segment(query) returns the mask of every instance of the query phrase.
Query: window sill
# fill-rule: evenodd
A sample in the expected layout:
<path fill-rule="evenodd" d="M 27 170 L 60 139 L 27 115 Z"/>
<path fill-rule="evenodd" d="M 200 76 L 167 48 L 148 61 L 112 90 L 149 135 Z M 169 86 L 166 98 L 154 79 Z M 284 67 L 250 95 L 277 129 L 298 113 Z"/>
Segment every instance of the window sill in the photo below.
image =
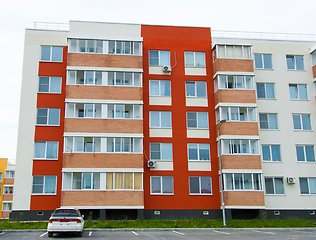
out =
<path fill-rule="evenodd" d="M 42 195 L 47 196 L 55 196 L 58 194 L 54 193 L 50 194 L 38 193 L 39 194 L 35 193 L 30 194 L 33 196 L 44 196 Z"/>
<path fill-rule="evenodd" d="M 41 124 L 37 124 L 34 126 L 41 127 L 60 127 L 60 125 L 47 125 Z"/>
<path fill-rule="evenodd" d="M 218 57 L 213 61 L 216 61 L 218 59 L 229 59 L 242 60 L 253 60 L 253 58 L 236 58 L 222 57 Z"/>
<path fill-rule="evenodd" d="M 297 129 L 292 130 L 295 132 L 313 132 L 313 130 L 305 130 Z"/>
<path fill-rule="evenodd" d="M 263 190 L 223 190 L 226 192 L 230 192 L 228 191 L 235 192 L 243 192 L 241 191 L 246 192 L 252 192 L 256 191 L 257 192 L 263 192 Z"/>
<path fill-rule="evenodd" d="M 249 90 L 253 91 L 256 89 L 252 89 L 240 88 L 218 88 L 215 92 L 218 90 Z"/>
<path fill-rule="evenodd" d="M 278 100 L 275 98 L 257 98 L 257 100 Z"/>
<path fill-rule="evenodd" d="M 206 66 L 189 66 L 185 65 L 186 68 L 206 68 Z"/>
<path fill-rule="evenodd" d="M 53 61 L 43 60 L 39 60 L 39 62 L 53 63 L 63 63 L 63 61 Z"/>
<path fill-rule="evenodd" d="M 169 193 L 171 194 L 167 193 L 150 193 L 150 195 L 163 196 L 174 196 L 174 193 Z"/>
<path fill-rule="evenodd" d="M 221 156 L 227 155 L 230 156 L 238 155 L 253 156 L 258 156 L 259 155 L 260 156 L 259 152 L 258 154 L 243 153 L 236 153 L 232 154 L 226 153 L 222 153 Z"/>
<path fill-rule="evenodd" d="M 258 129 L 261 131 L 281 131 L 278 129 Z"/>
<path fill-rule="evenodd" d="M 169 160 L 155 159 L 151 159 L 149 160 L 160 162 L 173 162 L 173 160 Z"/>
<path fill-rule="evenodd" d="M 188 162 L 210 162 L 210 160 L 188 160 Z"/>
<path fill-rule="evenodd" d="M 33 160 L 39 160 L 52 161 L 56 161 L 59 159 L 53 159 L 39 158 L 33 158 Z"/>
<path fill-rule="evenodd" d="M 137 191 L 135 192 L 145 191 L 142 189 L 63 189 L 60 191 L 77 191 L 75 192 L 82 191 L 91 191 L 95 192 L 100 191 Z"/>
<path fill-rule="evenodd" d="M 306 69 L 299 69 L 301 70 L 295 69 L 286 69 L 289 71 L 306 71 Z"/>
<path fill-rule="evenodd" d="M 286 196 L 286 194 L 265 194 L 265 196 Z"/>
<path fill-rule="evenodd" d="M 290 101 L 309 101 L 309 99 L 290 99 Z"/>
<path fill-rule="evenodd" d="M 316 161 L 311 162 L 313 161 L 297 161 L 297 163 L 308 164 L 315 164 L 316 162 Z"/>
<path fill-rule="evenodd" d="M 64 152 L 62 153 L 73 154 L 142 154 L 142 152 Z M 45 159 L 33 159 L 36 160 L 47 160 Z M 59 159 L 54 159 L 57 160 Z"/>
<path fill-rule="evenodd" d="M 101 118 L 97 117 L 99 118 L 94 117 L 96 118 L 92 117 L 65 117 L 65 119 L 87 119 L 91 120 L 95 119 L 102 120 L 143 120 L 143 118 Z M 56 125 L 35 125 L 38 126 L 58 126 Z"/>
<path fill-rule="evenodd" d="M 214 194 L 210 193 L 199 193 L 201 194 L 197 193 L 191 193 L 188 195 L 193 196 L 211 196 Z"/>
<path fill-rule="evenodd" d="M 274 68 L 269 69 L 271 68 L 253 68 L 256 70 L 267 70 L 274 71 Z"/>
<path fill-rule="evenodd" d="M 284 163 L 281 161 L 271 161 L 273 160 L 270 161 L 266 160 L 262 160 L 263 163 Z"/>
<path fill-rule="evenodd" d="M 61 94 L 61 92 L 36 92 L 39 94 Z"/>

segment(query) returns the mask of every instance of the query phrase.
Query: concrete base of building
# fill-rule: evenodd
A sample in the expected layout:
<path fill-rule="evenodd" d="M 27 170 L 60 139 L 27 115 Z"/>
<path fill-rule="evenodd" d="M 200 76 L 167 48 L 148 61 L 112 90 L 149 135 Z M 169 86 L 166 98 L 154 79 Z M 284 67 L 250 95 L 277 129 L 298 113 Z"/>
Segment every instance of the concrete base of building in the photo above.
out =
<path fill-rule="evenodd" d="M 215 209 L 207 210 L 208 209 L 202 210 L 169 210 L 155 209 L 149 210 L 147 209 L 142 211 L 144 211 L 144 219 L 193 219 L 202 219 L 200 218 L 209 219 L 217 219 L 222 218 L 222 211 L 220 210 L 213 210 Z"/>
<path fill-rule="evenodd" d="M 13 210 L 10 214 L 10 220 L 19 221 L 23 221 L 42 220 L 48 220 L 51 215 L 54 211 L 55 209 L 53 210 L 32 210 L 24 211 L 26 210 L 17 211 Z"/>

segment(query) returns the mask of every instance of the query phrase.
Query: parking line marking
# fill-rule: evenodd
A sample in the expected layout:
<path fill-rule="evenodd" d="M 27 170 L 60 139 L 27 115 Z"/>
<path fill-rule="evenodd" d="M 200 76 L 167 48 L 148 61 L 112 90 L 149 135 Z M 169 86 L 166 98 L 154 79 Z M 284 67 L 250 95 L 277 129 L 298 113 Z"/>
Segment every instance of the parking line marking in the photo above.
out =
<path fill-rule="evenodd" d="M 6 234 L 5 233 L 5 232 L 1 232 L 0 235 Z"/>
<path fill-rule="evenodd" d="M 275 235 L 275 233 L 267 232 L 255 230 L 251 230 L 255 232 L 268 234 Z"/>
<path fill-rule="evenodd" d="M 184 233 L 176 232 L 178 231 L 173 231 L 174 233 L 182 235 L 186 235 Z"/>
<path fill-rule="evenodd" d="M 131 231 L 133 234 L 138 235 L 136 232 L 132 231 Z"/>
<path fill-rule="evenodd" d="M 230 233 L 223 232 L 221 231 L 213 230 L 214 232 L 224 234 L 230 235 Z"/>
<path fill-rule="evenodd" d="M 43 233 L 45 234 L 40 235 L 40 237 L 42 237 L 48 233 L 48 232 Z"/>
<path fill-rule="evenodd" d="M 91 237 L 92 233 L 92 231 L 89 232 L 89 237 Z"/>
<path fill-rule="evenodd" d="M 296 230 L 291 229 L 292 232 L 307 233 L 310 234 L 314 234 L 316 233 L 307 232 Z"/>

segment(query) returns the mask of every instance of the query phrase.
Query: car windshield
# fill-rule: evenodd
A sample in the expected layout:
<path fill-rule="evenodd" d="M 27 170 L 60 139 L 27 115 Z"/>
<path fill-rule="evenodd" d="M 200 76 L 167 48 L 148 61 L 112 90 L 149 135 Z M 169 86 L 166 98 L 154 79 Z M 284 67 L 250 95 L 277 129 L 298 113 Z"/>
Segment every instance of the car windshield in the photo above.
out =
<path fill-rule="evenodd" d="M 78 211 L 73 209 L 59 209 L 55 211 L 52 216 L 55 217 L 68 217 L 66 216 L 75 217 L 79 217 Z"/>

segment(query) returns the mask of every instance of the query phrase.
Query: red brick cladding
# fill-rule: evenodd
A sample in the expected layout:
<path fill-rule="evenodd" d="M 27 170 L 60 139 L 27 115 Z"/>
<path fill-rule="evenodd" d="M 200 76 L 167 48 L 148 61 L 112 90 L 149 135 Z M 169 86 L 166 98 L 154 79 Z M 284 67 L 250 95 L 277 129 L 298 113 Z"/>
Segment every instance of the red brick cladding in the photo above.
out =
<path fill-rule="evenodd" d="M 4 178 L 4 185 L 14 185 L 14 178 Z"/>
<path fill-rule="evenodd" d="M 258 124 L 257 122 L 227 122 L 221 126 L 219 135 L 248 135 L 257 136 L 259 135 Z M 219 126 L 219 122 L 217 125 L 217 130 Z"/>
<path fill-rule="evenodd" d="M 13 194 L 4 194 L 3 196 L 3 200 L 1 201 L 13 201 Z"/>
<path fill-rule="evenodd" d="M 140 87 L 126 87 L 96 86 L 73 85 L 67 85 L 66 88 L 66 98 L 73 99 L 96 99 L 119 100 L 137 100 L 142 101 L 143 99 L 143 89 Z"/>
<path fill-rule="evenodd" d="M 101 67 L 124 68 L 142 68 L 142 56 L 120 55 L 116 55 L 96 54 L 92 54 L 72 53 L 68 53 L 67 64 L 67 66 L 73 66 L 96 67 Z"/>
<path fill-rule="evenodd" d="M 97 119 L 69 118 L 65 118 L 65 122 L 64 129 L 65 132 L 78 132 L 101 133 L 138 133 L 143 134 L 143 120 L 134 120 L 130 119 L 126 120 L 122 119 Z"/>
<path fill-rule="evenodd" d="M 264 198 L 264 192 L 262 191 L 225 191 L 224 194 L 224 198 L 226 206 L 263 206 L 265 205 Z"/>
<path fill-rule="evenodd" d="M 5 219 L 9 218 L 9 216 L 11 212 L 12 211 L 7 212 L 9 211 L 4 211 L 6 212 L 2 212 L 1 218 L 4 219 L 2 218 L 7 218 Z"/>
<path fill-rule="evenodd" d="M 316 78 L 316 66 L 315 64 L 312 68 L 313 74 L 313 78 Z"/>
<path fill-rule="evenodd" d="M 214 74 L 219 71 L 223 71 L 228 72 L 226 71 L 233 72 L 254 72 L 253 61 L 254 60 L 244 59 L 216 59 L 213 66 Z"/>
<path fill-rule="evenodd" d="M 219 102 L 236 103 L 256 103 L 256 95 L 254 90 L 234 90 L 230 89 L 228 90 L 217 90 L 215 93 L 215 105 L 219 103 Z"/>
<path fill-rule="evenodd" d="M 222 164 L 222 168 L 225 169 L 261 169 L 261 159 L 260 155 L 239 155 L 236 154 L 232 155 L 223 155 L 221 156 Z"/>
<path fill-rule="evenodd" d="M 144 195 L 143 191 L 62 191 L 61 198 L 61 206 L 119 206 L 144 206 Z"/>
<path fill-rule="evenodd" d="M 114 154 L 86 153 L 63 153 L 63 168 L 143 168 L 143 154 L 118 154 L 112 153 Z"/>

